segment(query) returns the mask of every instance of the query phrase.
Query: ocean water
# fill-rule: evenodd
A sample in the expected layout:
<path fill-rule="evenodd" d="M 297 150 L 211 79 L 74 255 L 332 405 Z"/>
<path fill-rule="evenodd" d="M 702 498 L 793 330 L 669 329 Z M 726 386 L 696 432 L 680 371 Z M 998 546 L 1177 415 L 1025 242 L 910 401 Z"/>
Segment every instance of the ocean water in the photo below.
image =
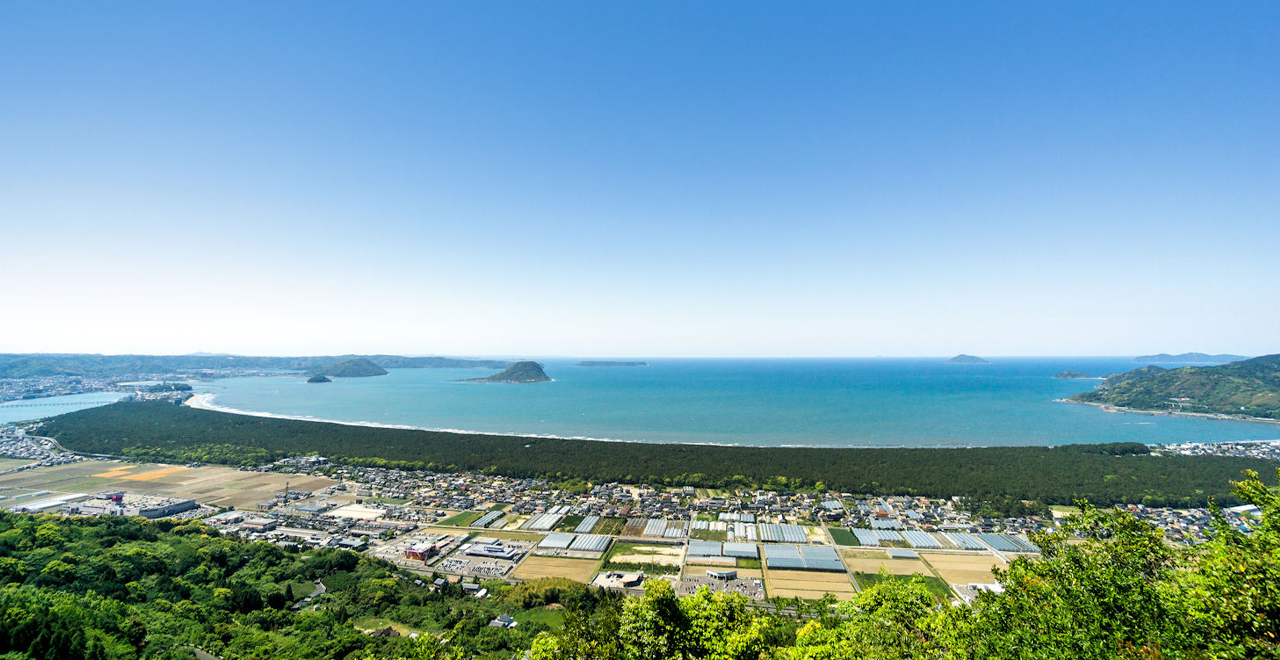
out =
<path fill-rule="evenodd" d="M 197 384 L 197 391 L 213 394 L 213 405 L 241 411 L 324 420 L 484 432 L 621 440 L 769 446 L 902 447 L 946 447 L 1120 442 L 1165 443 L 1280 439 L 1280 426 L 1270 424 L 1107 413 L 1096 408 L 1054 401 L 1094 387 L 1098 380 L 1056 380 L 1051 376 L 1067 368 L 1098 377 L 1139 367 L 1127 358 L 1006 358 L 984 365 L 950 365 L 939 359 L 858 359 L 650 360 L 648 367 L 577 367 L 572 360 L 542 360 L 553 382 L 533 384 L 458 383 L 493 372 L 476 370 L 400 369 L 382 377 L 342 379 L 326 384 L 307 384 L 302 377 L 236 378 Z"/>
<path fill-rule="evenodd" d="M 0 404 L 0 424 L 38 419 L 112 403 L 122 398 L 124 394 L 103 392 L 99 393 L 80 394 L 12 401 Z"/>

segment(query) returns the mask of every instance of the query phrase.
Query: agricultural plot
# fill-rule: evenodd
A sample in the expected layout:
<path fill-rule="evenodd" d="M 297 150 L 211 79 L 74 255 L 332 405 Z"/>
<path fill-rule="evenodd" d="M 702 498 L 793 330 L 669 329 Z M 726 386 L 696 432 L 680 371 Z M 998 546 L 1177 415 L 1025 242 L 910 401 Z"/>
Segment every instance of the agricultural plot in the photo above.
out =
<path fill-rule="evenodd" d="M 932 575 L 930 568 L 921 559 L 893 559 L 883 552 L 853 551 L 841 551 L 842 560 L 851 572 L 876 575 L 882 567 L 887 569 L 892 575 L 911 575 L 917 573 L 928 576 Z"/>
<path fill-rule="evenodd" d="M 440 521 L 437 525 L 464 527 L 469 525 L 477 519 L 481 517 L 482 512 L 469 511 L 465 511 Z"/>
<path fill-rule="evenodd" d="M 592 531 L 592 533 L 616 536 L 620 534 L 626 521 L 624 518 L 601 518 Z"/>
<path fill-rule="evenodd" d="M 599 562 L 590 560 L 532 555 L 518 566 L 512 577 L 524 580 L 531 580 L 550 577 L 558 577 L 565 578 L 586 584 L 590 582 Z"/>
<path fill-rule="evenodd" d="M 811 600 L 819 599 L 829 592 L 840 599 L 849 599 L 856 593 L 854 585 L 850 581 L 848 575 L 844 573 L 784 570 L 770 570 L 765 572 L 765 584 L 767 595 L 771 597 L 793 598 L 798 597 Z"/>
<path fill-rule="evenodd" d="M 830 527 L 829 531 L 833 541 L 838 545 L 843 546 L 857 546 L 861 545 L 858 541 L 856 536 L 849 530 L 845 528 L 835 527 Z"/>
<path fill-rule="evenodd" d="M 86 461 L 0 476 L 0 485 L 17 489 L 48 490 L 60 493 L 89 493 L 118 489 L 148 495 L 196 499 L 199 503 L 219 506 L 250 507 L 267 500 L 284 489 L 287 483 L 289 489 L 315 491 L 335 483 L 331 479 L 287 474 L 249 472 L 223 467 L 208 466 L 193 468 L 159 464 L 139 464 L 115 461 Z"/>
<path fill-rule="evenodd" d="M 927 553 L 921 555 L 922 559 L 933 568 L 936 573 L 947 584 L 991 583 L 995 580 L 990 569 L 999 566 L 1003 566 L 1003 562 L 991 555 Z"/>
<path fill-rule="evenodd" d="M 566 515 L 553 527 L 553 531 L 574 532 L 578 525 L 584 520 L 584 516 L 580 515 Z"/>
<path fill-rule="evenodd" d="M 641 564 L 648 563 L 659 564 L 678 567 L 682 564 L 683 552 L 679 546 L 648 545 L 632 543 L 615 543 L 607 558 L 608 562 Z"/>

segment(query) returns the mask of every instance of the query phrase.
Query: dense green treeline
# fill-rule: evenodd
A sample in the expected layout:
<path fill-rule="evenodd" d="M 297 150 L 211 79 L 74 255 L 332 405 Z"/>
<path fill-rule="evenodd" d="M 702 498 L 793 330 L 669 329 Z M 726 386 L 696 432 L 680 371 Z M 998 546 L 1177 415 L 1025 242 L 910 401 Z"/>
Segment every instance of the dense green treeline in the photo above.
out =
<path fill-rule="evenodd" d="M 1018 558 L 997 574 L 1004 593 L 984 593 L 971 605 L 937 604 L 922 579 L 883 580 L 833 608 L 829 602 L 796 609 L 809 614 L 805 622 L 770 615 L 747 606 L 746 596 L 702 592 L 678 599 L 669 583 L 655 579 L 646 583 L 644 596 L 597 609 L 594 614 L 568 617 L 562 630 L 535 639 L 531 660 L 857 660 L 1115 660 L 1280 658 L 1280 498 L 1252 475 L 1239 485 L 1238 496 L 1260 506 L 1263 519 L 1247 533 L 1232 528 L 1219 518 L 1213 540 L 1196 548 L 1174 549 L 1164 542 L 1160 531 L 1126 513 L 1104 513 L 1087 505 L 1057 533 L 1032 535 L 1044 552 L 1041 558 Z"/>
<path fill-rule="evenodd" d="M 362 657 L 433 657 L 441 647 L 462 657 L 508 658 L 528 647 L 536 634 L 549 629 L 534 617 L 515 629 L 487 627 L 498 613 L 523 618 L 526 612 L 541 614 L 546 603 L 562 602 L 586 612 L 613 596 L 564 581 L 533 582 L 513 590 L 502 582 L 487 584 L 497 597 L 480 601 L 452 584 L 436 590 L 385 562 L 342 550 L 312 549 L 300 552 L 225 536 L 199 522 L 113 517 L 79 518 L 0 513 L 0 656 L 8 660 L 49 660 L 157 658 L 191 658 L 193 647 L 229 659 L 296 659 Z M 388 621 L 422 632 L 422 641 L 363 635 L 355 625 L 365 620 Z M 317 590 L 319 583 L 328 589 L 311 604 L 296 610 L 290 606 Z"/>
<path fill-rule="evenodd" d="M 155 402 L 113 404 L 50 418 L 44 431 L 74 451 L 127 456 L 139 460 L 179 462 L 197 461 L 244 465 L 257 464 L 292 454 L 318 453 L 355 464 L 418 468 L 483 470 L 512 476 L 716 487 L 793 487 L 819 484 L 834 490 L 879 494 L 910 494 L 943 497 L 958 495 L 980 502 L 1034 500 L 1047 504 L 1069 504 L 1079 498 L 1102 504 L 1205 505 L 1212 496 L 1225 504 L 1236 501 L 1224 484 L 1247 468 L 1269 474 L 1274 464 L 1265 460 L 1225 457 L 1152 456 L 1139 444 L 953 449 L 834 449 L 764 448 L 611 442 L 446 433 L 287 420 L 214 412 Z"/>

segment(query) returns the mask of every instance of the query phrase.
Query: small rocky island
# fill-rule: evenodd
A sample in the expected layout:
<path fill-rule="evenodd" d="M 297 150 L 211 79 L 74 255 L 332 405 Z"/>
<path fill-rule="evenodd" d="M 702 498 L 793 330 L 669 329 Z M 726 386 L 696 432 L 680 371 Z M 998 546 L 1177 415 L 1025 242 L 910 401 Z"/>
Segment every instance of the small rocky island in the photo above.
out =
<path fill-rule="evenodd" d="M 467 379 L 467 382 L 498 383 L 513 383 L 520 384 L 525 383 L 548 382 L 552 380 L 548 377 L 540 364 L 533 361 L 520 361 L 514 363 L 503 371 L 485 378 Z"/>
<path fill-rule="evenodd" d="M 310 372 L 312 376 L 320 376 L 335 378 L 369 377 L 387 375 L 387 371 L 367 358 L 353 358 L 315 369 Z"/>
<path fill-rule="evenodd" d="M 648 363 L 643 361 L 613 361 L 591 360 L 585 360 L 577 363 L 575 366 L 582 367 L 641 367 L 648 366 Z"/>
<path fill-rule="evenodd" d="M 333 381 L 326 376 L 320 375 L 314 375 L 307 379 L 306 383 L 329 383 Z"/>
<path fill-rule="evenodd" d="M 1081 372 L 1069 370 L 1064 370 L 1055 375 L 1054 378 L 1059 379 L 1090 379 L 1091 377 Z"/>
<path fill-rule="evenodd" d="M 947 364 L 989 364 L 989 361 L 979 357 L 965 354 L 961 354 L 947 360 Z"/>

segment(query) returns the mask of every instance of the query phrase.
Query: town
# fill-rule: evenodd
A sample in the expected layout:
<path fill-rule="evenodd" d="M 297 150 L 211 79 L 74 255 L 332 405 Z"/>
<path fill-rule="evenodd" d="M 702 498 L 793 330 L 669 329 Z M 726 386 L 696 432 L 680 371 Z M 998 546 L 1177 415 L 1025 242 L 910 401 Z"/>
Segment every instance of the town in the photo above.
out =
<path fill-rule="evenodd" d="M 555 576 L 624 591 L 636 591 L 647 576 L 670 580 L 685 594 L 702 586 L 745 594 L 753 599 L 849 597 L 878 580 L 881 569 L 895 575 L 921 574 L 937 593 L 965 602 L 984 590 L 998 589 L 992 572 L 1017 557 L 1039 553 L 1030 535 L 1055 529 L 1057 519 L 1074 509 L 1054 506 L 1052 515 L 999 518 L 969 512 L 960 498 L 874 497 L 854 493 L 692 488 L 619 483 L 558 485 L 539 479 L 520 479 L 469 472 L 435 472 L 353 466 L 334 463 L 321 456 L 292 457 L 248 470 L 218 466 L 142 464 L 66 452 L 32 425 L 0 428 L 0 505 L 14 512 L 197 518 L 222 531 L 283 546 L 338 547 L 366 553 L 435 579 L 458 582 L 477 595 L 489 579 L 516 582 Z M 1213 516 L 1208 509 L 1151 508 L 1135 504 L 1122 508 L 1163 531 L 1170 541 L 1195 545 L 1213 533 Z M 1250 506 L 1223 510 L 1227 523 L 1246 532 L 1254 522 Z M 1246 452 L 1276 451 L 1276 444 L 1248 443 Z"/>

